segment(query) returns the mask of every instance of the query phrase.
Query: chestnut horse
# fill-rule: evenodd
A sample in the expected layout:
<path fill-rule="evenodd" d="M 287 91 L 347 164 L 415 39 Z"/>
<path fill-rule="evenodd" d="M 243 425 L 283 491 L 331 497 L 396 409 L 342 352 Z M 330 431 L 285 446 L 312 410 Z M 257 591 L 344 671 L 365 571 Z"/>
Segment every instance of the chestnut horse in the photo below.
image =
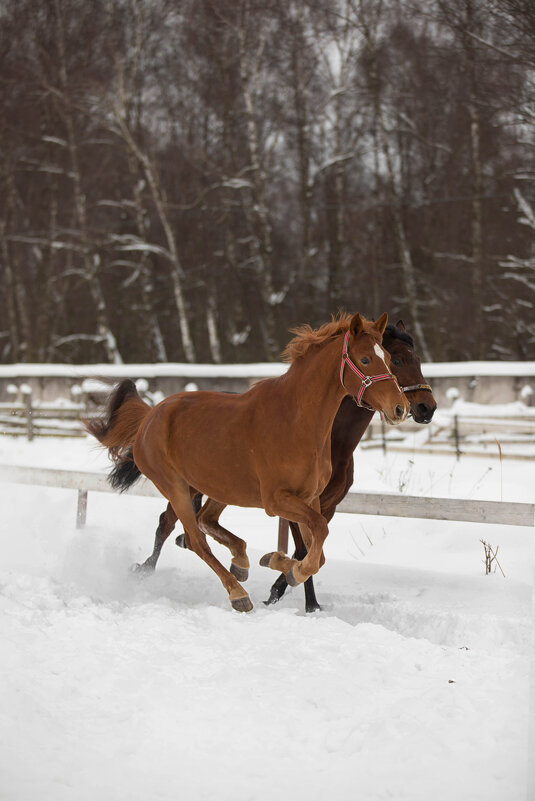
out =
<path fill-rule="evenodd" d="M 331 451 L 332 473 L 328 483 L 320 497 L 321 512 L 328 523 L 332 518 L 337 506 L 353 484 L 353 453 L 373 418 L 373 411 L 355 403 L 348 395 L 343 400 L 335 417 L 331 433 Z M 410 413 L 416 423 L 427 424 L 432 419 L 436 406 L 431 387 L 426 383 L 421 372 L 420 359 L 415 351 L 412 337 L 407 332 L 403 323 L 400 319 L 395 325 L 387 325 L 383 334 L 382 345 L 391 356 L 391 369 L 405 393 L 410 404 Z M 201 510 L 202 495 L 198 493 L 193 495 L 194 510 L 199 514 L 197 519 L 204 532 L 229 548 L 234 556 L 245 553 L 245 543 L 219 524 L 219 517 L 225 506 L 208 499 Z M 177 518 L 170 504 L 161 515 L 155 535 L 153 553 L 141 564 L 135 566 L 135 570 L 141 572 L 154 571 L 164 543 L 174 529 Z M 312 576 L 304 583 L 306 612 L 312 612 L 321 609 L 316 599 Z M 267 604 L 275 603 L 282 597 L 288 585 L 285 575 L 281 574 L 272 587 Z M 306 551 L 297 523 L 290 522 L 295 548 L 294 557 L 302 559 Z M 232 570 L 241 582 L 247 579 L 248 571 L 233 564 Z M 175 538 L 178 545 L 186 547 L 184 533 Z"/>
<path fill-rule="evenodd" d="M 127 490 L 142 473 L 151 480 L 168 501 L 186 531 L 187 544 L 215 571 L 226 589 L 233 609 L 250 612 L 253 603 L 233 572 L 225 569 L 211 551 L 191 505 L 190 490 L 192 486 L 218 504 L 264 508 L 268 515 L 282 517 L 299 523 L 307 554 L 299 560 L 276 551 L 262 557 L 261 564 L 284 573 L 289 584 L 304 583 L 324 563 L 323 544 L 328 533 L 327 523 L 320 511 L 320 497 L 331 476 L 331 428 L 342 399 L 348 394 L 383 414 L 390 425 L 404 421 L 410 407 L 389 367 L 390 358 L 380 345 L 388 318 L 385 312 L 375 323 L 357 315 L 343 315 L 316 330 L 303 325 L 286 348 L 285 357 L 291 366 L 283 376 L 258 382 L 248 392 L 237 395 L 213 392 L 179 393 L 166 398 L 153 409 L 141 399 L 132 380 L 123 380 L 110 396 L 106 416 L 85 422 L 86 428 L 107 448 L 115 464 L 109 479 L 114 487 Z M 232 565 L 247 570 L 250 563 L 244 551 L 233 556 Z"/>
<path fill-rule="evenodd" d="M 332 475 L 320 498 L 321 513 L 329 523 L 333 516 L 337 506 L 347 494 L 354 481 L 354 462 L 353 453 L 363 436 L 373 417 L 373 412 L 358 406 L 346 397 L 342 402 L 333 424 L 331 440 Z M 420 359 L 414 350 L 414 343 L 411 336 L 406 332 L 403 322 L 399 320 L 395 326 L 387 325 L 381 342 L 391 357 L 391 368 L 410 403 L 410 413 L 416 423 L 427 424 L 431 421 L 437 405 L 430 386 L 426 382 L 421 372 Z M 306 612 L 312 612 L 322 609 L 317 601 L 312 576 L 304 583 Z M 264 603 L 269 604 L 276 603 L 283 595 L 288 585 L 286 578 L 282 573 L 271 588 L 269 599 Z M 295 546 L 294 557 L 301 558 L 306 549 L 297 526 L 290 520 L 290 526 Z"/>

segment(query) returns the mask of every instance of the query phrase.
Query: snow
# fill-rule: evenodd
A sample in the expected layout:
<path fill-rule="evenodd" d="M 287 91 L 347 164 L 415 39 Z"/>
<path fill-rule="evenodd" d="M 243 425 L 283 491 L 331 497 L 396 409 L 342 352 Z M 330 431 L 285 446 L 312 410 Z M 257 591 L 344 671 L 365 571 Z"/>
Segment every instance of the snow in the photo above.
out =
<path fill-rule="evenodd" d="M 276 574 L 258 565 L 258 558 L 276 545 L 276 522 L 259 510 L 227 509 L 222 522 L 247 540 L 252 568 L 247 586 L 256 609 L 247 616 L 232 611 L 217 577 L 192 553 L 177 549 L 171 536 L 154 575 L 142 581 L 127 569 L 149 554 L 162 500 L 90 492 L 86 529 L 75 530 L 75 491 L 21 486 L 0 483 L 3 540 L 0 585 L 0 798 L 12 801 L 169 801 L 184 797 L 193 801 L 267 801 L 279 793 L 297 800 L 380 801 L 521 801 L 526 798 L 533 545 L 533 529 L 338 514 L 332 522 L 325 550 L 327 561 L 314 582 L 323 612 L 305 615 L 302 588 L 294 588 L 276 607 L 262 605 Z M 360 489 L 534 502 L 533 469 L 524 461 L 393 453 L 368 450 L 356 454 L 356 483 Z M 107 456 L 89 440 L 0 438 L 0 463 L 105 471 Z M 482 538 L 499 547 L 498 557 L 505 573 L 484 576 Z M 228 553 L 214 543 L 213 550 L 228 565 Z"/>
<path fill-rule="evenodd" d="M 85 365 L 17 363 L 0 365 L 0 378 L 14 378 L 27 376 L 84 377 L 102 378 L 179 376 L 198 377 L 269 377 L 281 375 L 287 368 L 286 364 L 277 362 L 241 364 L 205 364 L 171 363 L 128 364 L 91 364 Z M 498 361 L 494 362 L 476 361 L 459 362 L 422 363 L 422 372 L 428 379 L 444 377 L 504 376 L 535 377 L 535 361 Z"/>
<path fill-rule="evenodd" d="M 445 412 L 451 415 L 458 415 L 459 417 L 498 418 L 509 421 L 517 417 L 535 419 L 535 407 L 530 407 L 521 401 L 517 401 L 504 404 L 479 404 L 465 401 L 458 397 L 453 403 L 451 408 Z"/>
<path fill-rule="evenodd" d="M 235 189 L 243 189 L 241 188 L 251 189 L 252 185 L 250 181 L 238 178 L 232 178 L 224 181 L 222 184 L 223 187 Z"/>

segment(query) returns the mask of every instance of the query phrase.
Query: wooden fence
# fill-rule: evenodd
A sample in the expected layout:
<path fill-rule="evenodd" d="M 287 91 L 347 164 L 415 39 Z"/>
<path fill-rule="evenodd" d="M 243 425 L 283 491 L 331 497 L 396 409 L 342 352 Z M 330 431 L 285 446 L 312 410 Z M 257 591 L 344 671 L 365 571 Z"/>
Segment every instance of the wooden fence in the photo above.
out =
<path fill-rule="evenodd" d="M 425 427 L 410 420 L 394 428 L 386 425 L 379 415 L 375 416 L 368 427 L 359 447 L 363 449 L 382 447 L 384 454 L 390 451 L 417 453 L 454 454 L 458 460 L 463 455 L 535 460 L 534 452 L 523 453 L 519 450 L 509 452 L 508 446 L 535 445 L 535 416 L 498 417 L 490 415 L 486 417 L 452 414 L 448 410 L 447 414 L 441 413 L 440 422 L 434 420 Z M 419 434 L 418 438 L 414 440 L 408 439 L 410 434 Z"/>
<path fill-rule="evenodd" d="M 338 506 L 337 510 L 344 513 L 453 521 L 531 527 L 535 527 L 535 503 L 493 501 L 415 496 L 391 493 L 351 491 Z M 105 474 L 99 473 L 46 468 L 5 465 L 0 464 L 0 480 L 13 483 L 72 489 L 78 491 L 77 527 L 85 526 L 88 492 L 113 492 Z M 127 492 L 132 495 L 163 498 L 150 481 L 142 479 Z M 287 551 L 287 528 L 282 520 L 279 529 L 279 550 Z"/>
<path fill-rule="evenodd" d="M 82 437 L 86 434 L 80 419 L 99 415 L 113 386 L 94 379 L 85 379 L 82 383 L 71 386 L 71 399 L 59 398 L 54 402 L 40 400 L 33 397 L 32 388 L 27 384 L 16 385 L 11 384 L 6 388 L 11 400 L 0 402 L 0 433 L 6 435 L 25 436 L 30 442 L 36 436 Z M 139 380 L 136 384 L 142 396 L 151 404 L 160 399 L 147 391 L 147 381 Z"/>
<path fill-rule="evenodd" d="M 55 403 L 34 401 L 30 388 L 23 386 L 17 396 L 8 402 L 0 402 L 0 432 L 4 434 L 24 436 L 31 442 L 35 436 L 61 436 L 80 437 L 85 435 L 81 422 L 81 417 L 90 416 L 91 412 L 86 399 L 81 397 L 69 401 L 59 400 Z M 19 389 L 13 386 L 14 391 Z"/>
<path fill-rule="evenodd" d="M 425 428 L 411 420 L 393 428 L 384 424 L 378 414 L 373 418 L 360 445 L 361 449 L 382 448 L 384 452 L 393 451 L 416 453 L 455 454 L 458 460 L 462 455 L 526 459 L 535 460 L 533 452 L 508 451 L 511 445 L 535 445 L 535 416 L 505 418 L 442 414 L 439 422 L 434 421 Z M 18 392 L 17 400 L 0 403 L 0 434 L 26 436 L 29 441 L 38 436 L 82 437 L 86 435 L 79 418 L 92 416 L 99 412 L 92 394 L 80 391 L 69 401 L 65 400 L 54 403 L 33 401 L 31 391 L 24 391 L 24 387 L 12 387 Z M 409 438 L 410 434 L 419 434 L 416 440 Z"/>

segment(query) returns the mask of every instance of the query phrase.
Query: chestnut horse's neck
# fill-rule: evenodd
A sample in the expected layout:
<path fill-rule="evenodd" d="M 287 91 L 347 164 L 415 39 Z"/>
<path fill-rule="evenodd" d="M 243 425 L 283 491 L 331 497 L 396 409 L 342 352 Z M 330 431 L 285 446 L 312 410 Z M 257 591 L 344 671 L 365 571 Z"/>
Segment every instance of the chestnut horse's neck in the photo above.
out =
<path fill-rule="evenodd" d="M 308 353 L 294 361 L 284 377 L 286 390 L 291 397 L 291 402 L 299 418 L 299 425 L 305 427 L 310 420 L 309 430 L 317 433 L 320 438 L 330 436 L 333 422 L 342 400 L 347 393 L 340 381 L 340 369 L 344 336 L 341 335 L 326 343 L 313 349 Z"/>

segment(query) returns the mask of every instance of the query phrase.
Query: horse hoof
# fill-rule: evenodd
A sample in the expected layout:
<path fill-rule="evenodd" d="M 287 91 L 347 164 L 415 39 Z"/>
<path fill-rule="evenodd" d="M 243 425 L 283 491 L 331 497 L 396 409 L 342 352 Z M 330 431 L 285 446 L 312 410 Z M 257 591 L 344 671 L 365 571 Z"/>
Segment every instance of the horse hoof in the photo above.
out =
<path fill-rule="evenodd" d="M 264 601 L 263 602 L 264 605 L 269 606 L 267 605 L 272 605 L 278 602 L 279 602 L 281 596 L 278 595 L 274 593 L 272 593 L 268 599 Z"/>
<path fill-rule="evenodd" d="M 232 562 L 230 567 L 230 571 L 235 577 L 239 582 L 243 582 L 247 580 L 249 572 L 248 568 L 244 568 L 239 566 Z"/>
<path fill-rule="evenodd" d="M 231 599 L 231 604 L 234 610 L 241 612 L 248 612 L 253 609 L 253 605 L 248 595 L 244 597 L 232 600 Z"/>
<path fill-rule="evenodd" d="M 318 612 L 322 611 L 322 607 L 320 605 L 316 603 L 317 604 L 312 604 L 306 605 L 305 609 L 306 613 L 311 613 Z"/>
<path fill-rule="evenodd" d="M 183 549 L 187 549 L 187 547 L 185 537 L 185 533 L 182 533 L 176 537 L 175 542 L 177 546 Z"/>
<path fill-rule="evenodd" d="M 288 585 L 294 587 L 298 586 L 301 582 L 299 581 L 295 578 L 293 570 L 293 566 L 285 575 Z"/>
<path fill-rule="evenodd" d="M 270 567 L 270 563 L 269 565 L 271 558 L 278 552 L 270 552 L 261 557 L 261 558 L 259 562 L 260 565 L 264 567 Z"/>
<path fill-rule="evenodd" d="M 130 568 L 130 572 L 131 572 L 141 577 L 146 577 L 154 572 L 154 567 L 145 563 L 139 564 L 141 563 L 134 563 Z"/>

